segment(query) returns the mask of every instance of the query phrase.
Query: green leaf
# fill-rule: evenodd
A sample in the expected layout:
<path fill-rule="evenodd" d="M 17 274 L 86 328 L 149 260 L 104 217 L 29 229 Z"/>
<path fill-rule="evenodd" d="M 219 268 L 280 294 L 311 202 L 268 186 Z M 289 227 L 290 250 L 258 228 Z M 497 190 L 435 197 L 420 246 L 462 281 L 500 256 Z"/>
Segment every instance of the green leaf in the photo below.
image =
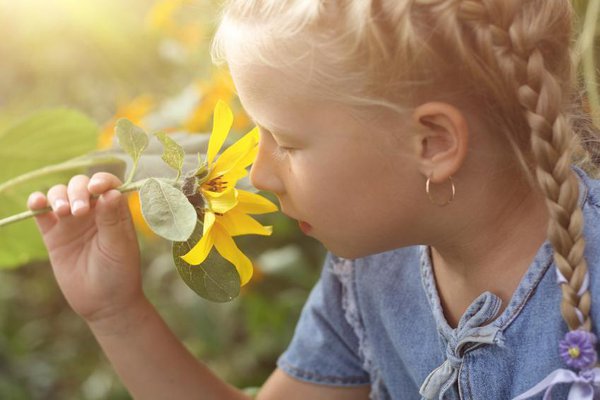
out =
<path fill-rule="evenodd" d="M 145 131 L 140 128 L 127 119 L 121 119 L 117 121 L 115 131 L 121 148 L 132 157 L 135 166 L 136 165 L 142 153 L 147 147 L 149 143 L 149 138 Z"/>
<path fill-rule="evenodd" d="M 92 151 L 96 147 L 98 130 L 96 124 L 81 113 L 66 109 L 54 109 L 37 112 L 0 132 L 0 159 L 2 163 L 0 170 L 0 182 L 5 182 L 25 173 L 53 164 L 57 164 Z M 28 263 L 47 259 L 47 253 L 34 222 L 31 220 L 0 228 L 0 268 L 13 268 Z M 56 183 L 66 183 L 70 177 L 79 172 L 86 173 L 85 168 L 46 176 L 12 187 L 0 194 L 0 219 L 26 210 L 26 199 L 33 190 L 45 190 Z"/>
<path fill-rule="evenodd" d="M 188 239 L 194 230 L 197 218 L 196 210 L 181 191 L 166 183 L 158 179 L 153 178 L 149 178 L 143 185 L 140 190 L 140 194 L 141 208 L 144 218 L 152 230 L 157 234 L 169 240 L 176 241 L 184 241 Z"/>
<path fill-rule="evenodd" d="M 169 136 L 162 132 L 154 134 L 163 145 L 164 149 L 161 159 L 168 165 L 174 169 L 178 172 L 178 178 L 181 174 L 182 170 L 184 161 L 185 153 L 182 147 Z"/>
<path fill-rule="evenodd" d="M 191 237 L 186 241 L 173 243 L 173 258 L 177 270 L 184 282 L 195 292 L 200 296 L 210 301 L 217 302 L 229 302 L 238 296 L 240 291 L 240 279 L 236 269 L 230 262 L 221 257 L 214 247 L 207 258 L 202 264 L 194 266 L 187 263 L 180 257 L 188 253 L 200 239 L 202 236 L 202 223 L 198 221 L 198 223 Z"/>

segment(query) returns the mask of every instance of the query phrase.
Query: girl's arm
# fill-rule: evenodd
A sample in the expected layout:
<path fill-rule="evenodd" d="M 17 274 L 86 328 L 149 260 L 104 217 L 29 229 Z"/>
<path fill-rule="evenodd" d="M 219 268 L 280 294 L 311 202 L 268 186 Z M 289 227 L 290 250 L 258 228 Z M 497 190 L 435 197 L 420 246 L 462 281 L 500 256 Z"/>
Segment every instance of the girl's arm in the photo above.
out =
<path fill-rule="evenodd" d="M 365 386 L 353 388 L 345 388 L 320 385 L 303 382 L 294 379 L 278 368 L 270 377 L 265 384 L 257 397 L 257 400 L 308 400 L 369 400 L 370 386 Z"/>
<path fill-rule="evenodd" d="M 112 317 L 88 323 L 91 330 L 119 376 L 134 398 L 148 400 L 161 399 L 250 400 L 247 396 L 218 378 L 205 366 L 197 361 L 168 327 L 150 302 L 144 298 L 136 304 Z"/>
<path fill-rule="evenodd" d="M 169 329 L 152 305 L 147 301 L 142 301 L 129 311 L 111 319 L 89 323 L 90 328 L 125 385 L 134 398 L 147 400 L 158 399 L 247 400 L 250 398 L 221 380 L 206 367 L 195 359 Z M 367 400 L 369 393 L 369 387 L 353 388 L 336 388 L 301 382 L 293 379 L 280 370 L 276 370 L 265 384 L 257 397 L 258 400 Z"/>
<path fill-rule="evenodd" d="M 122 184 L 114 175 L 99 173 L 91 178 L 81 175 L 73 177 L 67 185 L 55 185 L 46 194 L 34 193 L 29 197 L 29 207 L 33 210 L 45 208 L 49 203 L 53 208 L 53 212 L 36 215 L 36 221 L 47 249 L 56 280 L 66 299 L 75 312 L 85 320 L 125 385 L 134 397 L 143 400 L 164 399 L 249 400 L 247 396 L 221 380 L 193 357 L 170 330 L 142 292 L 139 247 L 125 197 L 114 189 Z M 365 389 L 335 389 L 295 381 L 280 372 L 275 372 L 259 395 L 260 400 L 351 399 L 367 399 Z M 92 201 L 92 195 L 100 197 Z"/>

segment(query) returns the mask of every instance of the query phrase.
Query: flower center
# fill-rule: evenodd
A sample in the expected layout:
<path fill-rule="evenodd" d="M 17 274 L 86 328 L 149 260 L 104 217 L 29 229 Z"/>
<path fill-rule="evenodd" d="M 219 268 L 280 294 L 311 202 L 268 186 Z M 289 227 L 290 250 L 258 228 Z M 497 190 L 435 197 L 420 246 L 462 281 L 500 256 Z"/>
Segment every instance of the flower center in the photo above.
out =
<path fill-rule="evenodd" d="M 228 182 L 222 180 L 224 176 L 219 176 L 206 183 L 206 186 L 208 186 L 209 190 L 215 192 L 221 192 L 227 189 Z"/>
<path fill-rule="evenodd" d="M 579 351 L 581 350 L 577 347 L 572 347 L 568 349 L 568 352 L 571 358 L 575 359 L 579 357 L 581 352 Z"/>

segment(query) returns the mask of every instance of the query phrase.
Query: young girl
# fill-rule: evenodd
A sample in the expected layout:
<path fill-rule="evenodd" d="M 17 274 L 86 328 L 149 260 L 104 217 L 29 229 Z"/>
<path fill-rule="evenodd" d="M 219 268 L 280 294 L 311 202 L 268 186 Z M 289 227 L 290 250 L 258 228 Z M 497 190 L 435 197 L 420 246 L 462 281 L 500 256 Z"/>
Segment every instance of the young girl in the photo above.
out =
<path fill-rule="evenodd" d="M 539 397 L 550 392 L 559 398 L 591 399 L 600 380 L 594 332 L 599 332 L 600 252 L 600 184 L 571 162 L 585 154 L 579 138 L 595 134 L 581 122 L 570 50 L 573 13 L 569 0 L 233 0 L 228 3 L 214 43 L 215 56 L 228 64 L 243 104 L 261 130 L 259 153 L 250 174 L 255 187 L 276 193 L 283 212 L 300 221 L 301 228 L 330 249 L 323 272 L 304 309 L 292 342 L 257 398 L 262 399 L 502 399 Z M 244 395 L 218 379 L 187 352 L 144 296 L 141 286 L 138 247 L 124 199 L 114 189 L 121 183 L 114 176 L 101 173 L 92 177 L 76 176 L 67 184 L 30 196 L 31 210 L 51 204 L 55 212 L 37 217 L 59 285 L 74 310 L 85 319 L 133 397 L 143 399 L 246 399 Z M 101 195 L 95 207 L 90 206 L 90 195 Z"/>

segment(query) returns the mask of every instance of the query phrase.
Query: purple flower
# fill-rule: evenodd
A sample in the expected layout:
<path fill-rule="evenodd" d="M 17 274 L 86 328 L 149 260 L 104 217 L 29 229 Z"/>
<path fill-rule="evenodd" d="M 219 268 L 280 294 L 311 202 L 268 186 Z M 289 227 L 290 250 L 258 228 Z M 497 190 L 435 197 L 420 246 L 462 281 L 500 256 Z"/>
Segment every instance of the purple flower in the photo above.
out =
<path fill-rule="evenodd" d="M 596 337 L 593 333 L 579 329 L 567 332 L 563 340 L 559 341 L 559 354 L 564 361 L 569 367 L 580 370 L 590 369 L 597 363 L 597 354 L 595 348 L 597 341 Z"/>

